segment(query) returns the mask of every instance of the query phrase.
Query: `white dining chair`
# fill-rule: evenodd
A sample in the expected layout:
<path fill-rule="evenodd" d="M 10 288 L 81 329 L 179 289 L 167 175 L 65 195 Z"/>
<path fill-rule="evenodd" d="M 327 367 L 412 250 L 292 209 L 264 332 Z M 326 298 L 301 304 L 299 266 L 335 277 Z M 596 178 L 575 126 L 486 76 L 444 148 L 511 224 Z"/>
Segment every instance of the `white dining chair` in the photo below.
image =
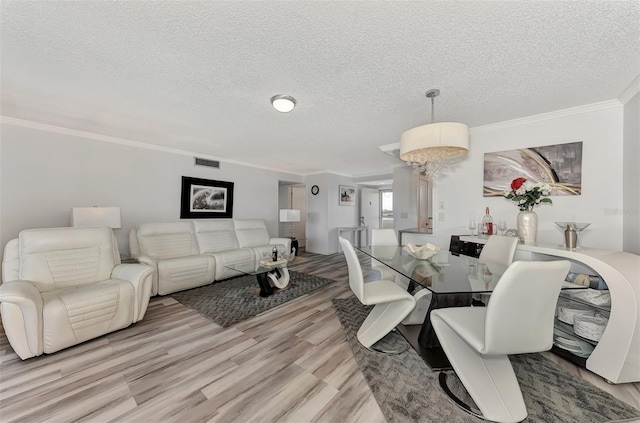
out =
<path fill-rule="evenodd" d="M 361 266 L 355 251 L 350 242 L 339 236 L 339 241 L 347 262 L 349 277 L 349 285 L 354 294 L 363 305 L 375 305 L 357 332 L 357 338 L 360 343 L 367 348 L 371 347 L 396 327 L 415 307 L 415 300 L 412 295 L 390 280 L 379 280 L 365 283 Z"/>
<path fill-rule="evenodd" d="M 508 266 L 512 263 L 518 243 L 518 238 L 507 236 L 491 235 L 488 239 L 481 251 L 479 259 L 483 261 L 487 261 Z"/>
<path fill-rule="evenodd" d="M 488 239 L 486 243 L 485 243 L 479 256 L 479 260 L 500 264 L 508 267 L 513 261 L 519 238 L 507 236 L 492 235 Z M 484 306 L 488 304 L 492 294 L 484 293 L 482 294 L 473 294 L 473 304 L 476 306 Z"/>
<path fill-rule="evenodd" d="M 371 246 L 398 246 L 398 240 L 395 231 L 392 229 L 371 229 Z M 384 264 L 372 258 L 371 263 L 371 267 L 380 273 L 380 279 L 389 280 L 396 280 L 398 273 Z"/>
<path fill-rule="evenodd" d="M 440 383 L 444 391 L 458 405 L 470 413 L 487 420 L 506 423 L 519 422 L 527 418 L 527 411 L 522 394 L 508 355 L 538 352 L 549 350 L 553 344 L 554 315 L 560 290 L 570 267 L 569 260 L 539 262 L 533 261 L 517 261 L 509 266 L 496 285 L 490 304 L 486 307 L 457 307 L 436 309 L 431 312 L 430 318 L 439 341 L 456 374 L 479 409 L 481 415 L 475 413 L 458 398 L 453 395 L 446 385 L 446 373 L 440 374 Z"/>

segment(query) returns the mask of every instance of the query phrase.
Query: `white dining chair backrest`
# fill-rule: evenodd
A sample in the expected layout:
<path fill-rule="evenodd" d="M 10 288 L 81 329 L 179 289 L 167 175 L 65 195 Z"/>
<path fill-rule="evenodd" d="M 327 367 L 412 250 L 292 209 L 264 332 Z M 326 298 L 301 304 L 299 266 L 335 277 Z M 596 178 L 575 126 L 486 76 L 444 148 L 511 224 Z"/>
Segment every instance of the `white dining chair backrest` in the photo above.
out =
<path fill-rule="evenodd" d="M 398 245 L 398 239 L 394 229 L 371 229 L 371 245 Z"/>
<path fill-rule="evenodd" d="M 541 262 L 535 261 L 517 261 L 510 265 L 498 282 L 486 311 L 484 345 L 479 351 L 483 354 L 515 354 L 550 350 L 552 345 L 555 309 L 561 287 L 570 268 L 570 262 L 566 260 Z"/>
<path fill-rule="evenodd" d="M 514 237 L 493 235 L 488 238 L 479 256 L 480 260 L 492 262 L 509 266 L 513 261 L 518 242 L 518 238 Z"/>
<path fill-rule="evenodd" d="M 349 276 L 349 285 L 351 289 L 360 302 L 364 304 L 367 304 L 364 292 L 364 279 L 361 266 L 354 249 L 351 243 L 347 240 L 341 237 L 338 238 L 347 263 Z"/>

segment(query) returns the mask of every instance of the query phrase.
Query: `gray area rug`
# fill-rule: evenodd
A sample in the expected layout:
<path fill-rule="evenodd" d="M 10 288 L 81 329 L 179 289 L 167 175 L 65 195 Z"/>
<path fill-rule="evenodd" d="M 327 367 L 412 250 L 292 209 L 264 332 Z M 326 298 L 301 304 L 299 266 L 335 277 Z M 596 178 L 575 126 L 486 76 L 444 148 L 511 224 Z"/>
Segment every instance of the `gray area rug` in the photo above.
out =
<path fill-rule="evenodd" d="M 334 299 L 333 303 L 357 362 L 388 422 L 429 422 L 438 423 L 477 422 L 481 420 L 464 412 L 454 405 L 442 391 L 438 383 L 438 372 L 433 372 L 417 353 L 411 348 L 399 355 L 386 355 L 369 351 L 357 341 L 356 332 L 371 309 L 362 305 L 354 296 L 346 299 Z M 539 354 L 519 354 L 510 357 L 518 379 L 529 414 L 524 422 L 573 423 L 601 423 L 615 421 L 633 421 L 640 416 L 640 412 L 587 382 L 573 375 Z M 448 375 L 448 385 L 459 398 L 468 400 L 467 404 L 475 406 L 452 370 Z M 390 344 L 407 342 L 399 333 L 393 332 L 379 342 Z"/>
<path fill-rule="evenodd" d="M 266 297 L 259 297 L 259 287 L 256 276 L 241 276 L 216 282 L 209 285 L 171 294 L 171 296 L 184 305 L 194 310 L 223 327 L 227 327 L 241 321 L 249 318 L 334 282 L 333 280 L 328 279 L 289 270 L 290 278 L 290 284 L 285 289 L 274 289 L 274 295 Z"/>

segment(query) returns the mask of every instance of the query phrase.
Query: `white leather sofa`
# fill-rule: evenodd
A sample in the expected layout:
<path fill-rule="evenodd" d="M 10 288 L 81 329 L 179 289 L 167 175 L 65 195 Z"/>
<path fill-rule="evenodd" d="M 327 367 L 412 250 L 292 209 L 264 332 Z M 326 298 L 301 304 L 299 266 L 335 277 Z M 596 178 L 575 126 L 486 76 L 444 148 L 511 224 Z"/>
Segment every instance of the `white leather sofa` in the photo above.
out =
<path fill-rule="evenodd" d="M 291 240 L 287 238 L 270 238 L 265 221 L 258 219 L 239 220 L 235 219 L 214 219 L 161 223 L 142 223 L 130 230 L 130 254 L 141 263 L 151 266 L 156 270 L 153 282 L 152 295 L 166 295 L 174 292 L 194 288 L 241 274 L 229 269 L 225 266 L 242 263 L 257 264 L 264 253 L 270 253 L 273 245 L 284 245 L 284 251 L 291 251 Z"/>
<path fill-rule="evenodd" d="M 0 307 L 4 329 L 11 346 L 21 359 L 51 353 L 125 327 L 142 319 L 147 309 L 152 285 L 153 268 L 140 264 L 121 264 L 117 243 L 111 229 L 107 227 L 85 228 L 56 228 L 23 230 L 17 238 L 8 242 L 4 251 L 2 267 L 2 284 L 0 288 Z"/>

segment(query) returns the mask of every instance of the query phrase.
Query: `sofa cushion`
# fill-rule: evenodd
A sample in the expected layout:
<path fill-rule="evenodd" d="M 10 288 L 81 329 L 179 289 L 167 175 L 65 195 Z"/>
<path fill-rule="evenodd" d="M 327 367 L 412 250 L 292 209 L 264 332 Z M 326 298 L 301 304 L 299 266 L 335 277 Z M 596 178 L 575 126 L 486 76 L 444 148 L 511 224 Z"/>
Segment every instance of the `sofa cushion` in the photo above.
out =
<path fill-rule="evenodd" d="M 178 291 L 205 285 L 214 282 L 216 264 L 213 257 L 206 255 L 196 255 L 192 256 L 163 260 L 157 262 L 158 280 L 158 295 L 166 295 Z"/>
<path fill-rule="evenodd" d="M 43 330 L 44 352 L 51 353 L 70 346 L 128 326 L 132 323 L 134 310 L 133 302 L 134 294 L 133 285 L 127 281 L 111 279 L 91 285 L 43 293 Z"/>
<path fill-rule="evenodd" d="M 250 220 L 234 220 L 236 235 L 239 243 L 239 247 L 243 248 L 246 247 L 254 247 L 268 245 L 270 241 L 270 237 L 264 220 L 258 219 L 252 219 Z"/>
<path fill-rule="evenodd" d="M 239 244 L 236 235 L 233 221 L 228 218 L 223 220 L 215 220 L 195 221 L 193 222 L 199 247 L 200 253 L 211 253 L 231 250 L 239 248 Z"/>
<path fill-rule="evenodd" d="M 138 242 L 141 254 L 146 255 L 156 260 L 162 260 L 199 254 L 193 223 L 188 221 L 183 222 L 159 223 L 145 223 L 137 225 L 137 234 Z"/>
<path fill-rule="evenodd" d="M 256 254 L 254 250 L 249 248 L 241 248 L 232 250 L 213 253 L 210 254 L 215 258 L 216 265 L 215 274 L 215 280 L 220 280 L 239 275 L 241 273 L 227 268 L 226 266 L 230 266 L 236 264 L 246 263 L 252 266 L 256 264 Z"/>

